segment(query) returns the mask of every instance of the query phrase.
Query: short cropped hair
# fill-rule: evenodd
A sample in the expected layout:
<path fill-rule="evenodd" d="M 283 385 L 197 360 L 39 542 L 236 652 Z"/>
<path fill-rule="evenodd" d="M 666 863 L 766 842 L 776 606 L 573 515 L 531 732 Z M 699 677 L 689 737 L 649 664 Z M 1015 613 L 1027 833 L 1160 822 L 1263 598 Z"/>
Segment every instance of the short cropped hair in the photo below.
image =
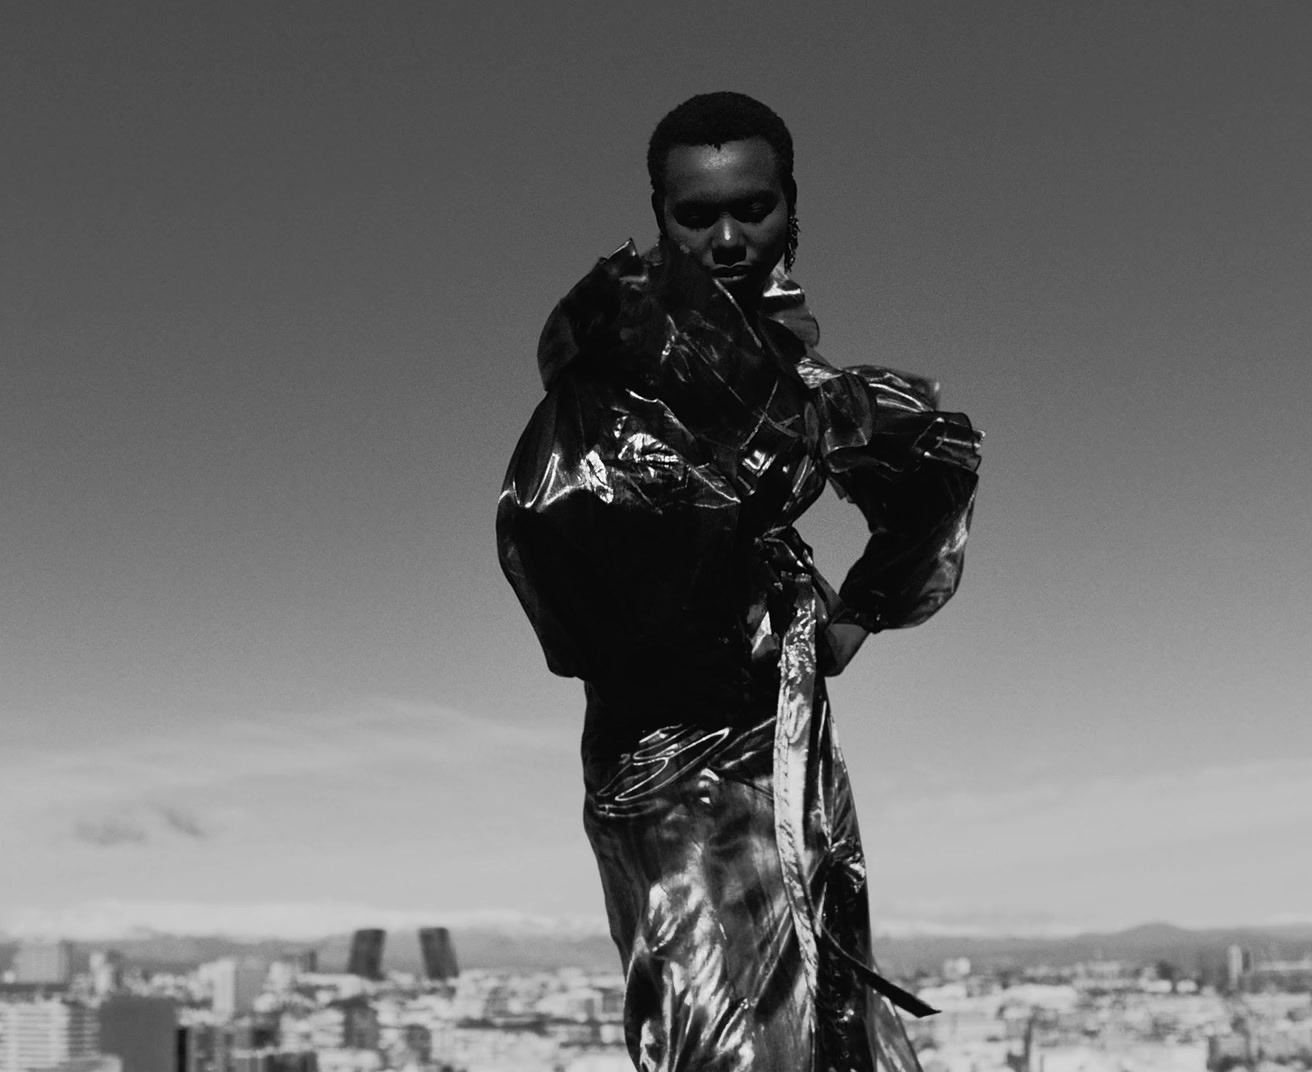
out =
<path fill-rule="evenodd" d="M 727 142 L 759 137 L 765 140 L 774 151 L 789 211 L 795 208 L 797 192 L 793 174 L 794 158 L 792 137 L 782 119 L 766 105 L 745 94 L 729 91 L 721 91 L 693 96 L 672 110 L 657 125 L 648 144 L 647 165 L 654 196 L 664 196 L 664 170 L 670 149 L 679 145 L 721 145 Z"/>

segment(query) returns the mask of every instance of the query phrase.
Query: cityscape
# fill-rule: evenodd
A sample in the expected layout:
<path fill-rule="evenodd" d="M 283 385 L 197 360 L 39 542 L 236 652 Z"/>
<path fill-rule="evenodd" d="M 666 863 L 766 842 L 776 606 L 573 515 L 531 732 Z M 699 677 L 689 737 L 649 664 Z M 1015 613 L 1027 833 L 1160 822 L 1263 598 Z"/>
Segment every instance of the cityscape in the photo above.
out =
<path fill-rule="evenodd" d="M 27 939 L 0 957 L 0 1072 L 621 1072 L 631 1068 L 623 1030 L 624 978 L 617 972 L 578 964 L 518 969 L 460 966 L 456 941 L 448 928 L 435 926 L 400 935 L 369 927 L 351 934 L 344 966 L 324 964 L 315 944 L 291 943 L 278 955 L 234 952 L 185 967 L 94 943 Z M 1288 956 L 1291 945 L 1227 945 L 1201 957 L 1181 948 L 1181 956 L 1094 956 L 1068 963 L 1037 963 L 1033 947 L 1024 957 L 958 955 L 896 973 L 898 980 L 940 1011 L 906 1026 L 925 1072 L 1271 1072 L 1312 1069 L 1312 945 L 1298 956 Z"/>

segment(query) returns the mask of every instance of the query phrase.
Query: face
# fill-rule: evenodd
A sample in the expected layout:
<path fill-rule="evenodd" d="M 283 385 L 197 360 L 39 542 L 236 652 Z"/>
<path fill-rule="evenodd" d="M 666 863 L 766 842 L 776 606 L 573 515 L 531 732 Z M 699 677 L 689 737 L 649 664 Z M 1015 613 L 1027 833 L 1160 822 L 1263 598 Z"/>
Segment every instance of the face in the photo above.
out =
<path fill-rule="evenodd" d="M 752 306 L 759 300 L 775 264 L 784 256 L 788 239 L 788 208 L 774 151 L 763 138 L 754 138 L 713 145 L 677 145 L 671 148 L 665 162 L 664 196 L 652 199 L 665 236 L 684 247 L 719 279 L 741 305 Z"/>

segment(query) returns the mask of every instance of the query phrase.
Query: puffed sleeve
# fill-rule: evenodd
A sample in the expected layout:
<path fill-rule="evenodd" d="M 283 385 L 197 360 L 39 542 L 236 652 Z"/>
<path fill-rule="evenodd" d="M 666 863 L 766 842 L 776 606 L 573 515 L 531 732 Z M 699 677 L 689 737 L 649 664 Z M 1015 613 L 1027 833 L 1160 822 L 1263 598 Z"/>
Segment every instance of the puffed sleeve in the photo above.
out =
<path fill-rule="evenodd" d="M 938 412 L 938 385 L 919 377 L 869 365 L 839 370 L 813 361 L 808 376 L 821 402 L 824 429 L 821 447 L 827 475 L 841 496 L 855 503 L 866 519 L 870 534 L 866 549 L 842 582 L 837 620 L 853 621 L 872 631 L 916 625 L 933 615 L 955 592 L 961 576 L 965 544 L 972 513 L 982 437 L 964 414 Z"/>
<path fill-rule="evenodd" d="M 575 491 L 586 492 L 589 472 L 580 450 L 584 437 L 577 425 L 580 414 L 572 382 L 558 382 L 537 407 L 515 450 L 498 503 L 496 524 L 499 558 L 503 569 L 540 640 L 551 672 L 564 676 L 581 675 L 583 667 L 577 623 L 584 618 L 585 608 L 578 606 L 577 573 L 589 561 L 588 548 L 562 538 L 569 530 L 567 526 L 544 524 L 541 517 L 555 505 L 555 515 Z M 569 503 L 571 516 L 588 507 L 586 498 Z"/>
<path fill-rule="evenodd" d="M 695 680 L 704 691 L 721 676 L 719 667 L 736 635 L 733 563 L 740 504 L 712 466 L 696 464 L 686 439 L 661 404 L 619 391 L 589 376 L 566 373 L 555 383 L 533 415 L 512 459 L 498 506 L 497 531 L 501 564 L 540 640 L 549 668 L 556 674 L 644 689 L 653 697 L 678 684 L 686 692 Z"/>
<path fill-rule="evenodd" d="M 655 694 L 678 678 L 687 692 L 687 680 L 716 680 L 728 645 L 736 643 L 736 579 L 731 569 L 739 529 L 740 499 L 702 443 L 676 415 L 669 398 L 687 396 L 717 402 L 700 383 L 689 386 L 651 380 L 658 366 L 672 378 L 684 367 L 674 359 L 693 351 L 683 335 L 673 335 L 664 309 L 649 301 L 636 256 L 622 251 L 576 287 L 547 322 L 539 354 L 547 391 L 515 448 L 497 506 L 499 561 L 538 636 L 551 671 L 597 683 L 621 682 Z M 625 292 L 621 269 L 638 282 Z"/>

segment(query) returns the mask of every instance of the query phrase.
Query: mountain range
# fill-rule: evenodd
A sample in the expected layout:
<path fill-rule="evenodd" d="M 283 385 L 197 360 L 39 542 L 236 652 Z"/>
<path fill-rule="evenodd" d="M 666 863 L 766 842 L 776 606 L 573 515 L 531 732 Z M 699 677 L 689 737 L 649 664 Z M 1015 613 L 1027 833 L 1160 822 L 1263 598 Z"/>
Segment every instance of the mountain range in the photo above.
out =
<path fill-rule="evenodd" d="M 1116 960 L 1140 963 L 1168 961 L 1184 974 L 1211 975 L 1224 969 L 1226 951 L 1231 944 L 1248 948 L 1258 961 L 1296 959 L 1312 954 L 1312 923 L 1279 927 L 1194 930 L 1163 923 L 1151 923 L 1112 933 L 1088 933 L 1065 937 L 999 937 L 902 934 L 876 937 L 875 953 L 882 971 L 901 978 L 936 973 L 947 958 L 968 957 L 974 969 L 1059 968 L 1090 960 Z M 619 961 L 609 936 L 590 928 L 483 924 L 450 927 L 461 968 L 530 971 L 572 967 L 595 971 L 618 971 Z M 267 960 L 310 949 L 317 951 L 320 972 L 344 971 L 351 935 L 338 933 L 317 940 L 241 939 L 224 936 L 138 933 L 121 939 L 75 942 L 75 968 L 83 968 L 92 950 L 116 949 L 131 966 L 151 971 L 185 971 L 200 963 L 224 957 L 251 957 Z M 384 951 L 384 968 L 415 973 L 422 967 L 416 929 L 389 930 Z M 19 942 L 0 940 L 0 971 L 9 966 Z"/>

